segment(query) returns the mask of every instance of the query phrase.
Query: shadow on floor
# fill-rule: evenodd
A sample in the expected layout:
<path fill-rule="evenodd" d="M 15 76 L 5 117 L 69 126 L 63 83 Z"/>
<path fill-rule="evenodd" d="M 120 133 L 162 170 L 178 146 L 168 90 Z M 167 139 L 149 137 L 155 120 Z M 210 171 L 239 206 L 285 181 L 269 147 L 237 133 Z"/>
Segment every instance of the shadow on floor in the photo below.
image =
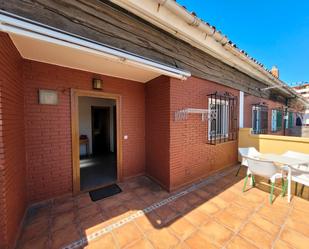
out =
<path fill-rule="evenodd" d="M 75 248 L 173 248 L 179 245 L 185 248 L 222 248 L 237 244 L 245 248 L 257 246 L 261 248 L 272 248 L 275 244 L 296 246 L 302 238 L 306 246 L 306 238 L 302 233 L 309 231 L 309 222 L 299 216 L 299 211 L 309 209 L 309 202 L 297 197 L 293 198 L 293 204 L 288 204 L 285 198 L 278 197 L 280 192 L 278 188 L 275 193 L 277 197 L 272 206 L 268 203 L 269 187 L 262 179 L 257 178 L 257 188 L 248 188 L 246 192 L 242 193 L 243 179 L 246 169 L 242 169 L 239 176 L 235 177 L 236 167 L 226 169 L 227 174 L 218 173 L 208 178 L 195 188 L 188 187 L 173 193 L 168 193 L 147 177 L 142 176 L 119 184 L 123 192 L 117 195 L 95 202 L 91 201 L 88 194 L 82 194 L 76 197 L 66 197 L 58 198 L 29 210 L 19 243 L 19 248 L 61 248 L 88 236 L 98 234 L 97 238 L 91 241 L 83 240 L 83 245 Z M 285 231 L 283 224 L 290 224 L 288 219 L 293 219 L 301 223 L 300 230 L 293 224 Z M 127 219 L 138 211 L 149 209 L 144 215 L 129 219 Z M 292 235 L 296 236 L 298 240 L 290 240 Z M 150 210 L 154 203 L 161 203 Z M 107 227 L 111 227 L 106 233 L 102 233 Z M 186 194 L 176 196 L 186 190 Z M 291 231 L 298 234 L 288 235 Z"/>

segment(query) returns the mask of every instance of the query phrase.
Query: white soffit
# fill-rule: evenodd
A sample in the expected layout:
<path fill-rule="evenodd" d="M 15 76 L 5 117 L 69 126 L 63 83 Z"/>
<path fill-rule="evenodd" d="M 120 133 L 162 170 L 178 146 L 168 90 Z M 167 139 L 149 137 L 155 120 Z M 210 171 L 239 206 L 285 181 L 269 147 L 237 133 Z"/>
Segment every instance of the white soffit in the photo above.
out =
<path fill-rule="evenodd" d="M 147 59 L 131 53 L 87 40 L 48 27 L 37 23 L 32 22 L 29 20 L 6 13 L 6 15 L 0 13 L 0 30 L 9 34 L 14 44 L 23 58 L 52 64 L 90 72 L 101 74 L 142 82 L 146 82 L 161 75 L 164 75 L 180 79 L 185 79 L 191 76 L 189 72 Z"/>
<path fill-rule="evenodd" d="M 128 65 L 117 61 L 103 57 L 97 54 L 55 44 L 23 36 L 12 34 L 10 34 L 11 39 L 23 58 L 27 59 L 75 69 L 116 77 L 141 82 L 146 82 L 161 75 L 159 73 Z"/>

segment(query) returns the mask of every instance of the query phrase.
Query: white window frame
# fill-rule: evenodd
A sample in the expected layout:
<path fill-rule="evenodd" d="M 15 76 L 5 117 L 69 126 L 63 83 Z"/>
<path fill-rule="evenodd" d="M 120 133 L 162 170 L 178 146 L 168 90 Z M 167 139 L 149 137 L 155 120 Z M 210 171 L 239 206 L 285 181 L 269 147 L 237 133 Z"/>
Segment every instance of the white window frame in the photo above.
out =
<path fill-rule="evenodd" d="M 218 133 L 216 135 L 218 136 L 214 139 L 227 138 L 228 138 L 229 130 L 229 120 L 230 116 L 229 111 L 229 102 L 226 100 L 215 99 L 209 98 L 208 101 L 208 108 L 210 112 L 212 109 L 212 105 L 213 105 L 217 104 L 217 108 L 220 105 L 225 106 L 221 114 L 221 119 L 219 120 L 223 123 L 221 125 L 223 132 L 222 134 Z M 210 140 L 212 136 L 211 135 L 211 119 L 209 119 L 208 122 L 208 140 Z M 216 118 L 216 131 L 218 128 L 218 121 Z M 215 115 L 218 115 L 218 110 L 216 110 Z"/>
<path fill-rule="evenodd" d="M 257 133 L 258 135 L 261 131 L 260 123 L 261 115 L 261 107 L 257 106 L 253 106 L 252 109 L 252 128 L 253 132 Z M 258 128 L 254 131 L 253 129 L 254 127 L 253 123 L 254 125 L 254 111 L 258 112 L 257 113 L 257 117 L 255 121 L 256 123 L 256 128 Z"/>

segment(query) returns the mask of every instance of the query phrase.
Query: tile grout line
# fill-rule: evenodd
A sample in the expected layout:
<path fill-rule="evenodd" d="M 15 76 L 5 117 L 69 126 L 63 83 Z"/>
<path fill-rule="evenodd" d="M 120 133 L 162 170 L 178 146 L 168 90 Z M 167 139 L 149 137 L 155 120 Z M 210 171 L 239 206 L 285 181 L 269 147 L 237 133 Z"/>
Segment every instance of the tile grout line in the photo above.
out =
<path fill-rule="evenodd" d="M 77 240 L 61 248 L 63 249 L 73 249 L 78 248 L 84 245 L 88 242 L 95 240 L 100 237 L 132 221 L 165 205 L 172 202 L 177 199 L 190 193 L 193 191 L 213 182 L 221 177 L 225 176 L 229 174 L 235 170 L 233 166 L 231 169 L 218 173 L 211 177 L 192 185 L 192 186 L 173 195 L 167 198 L 153 204 L 143 209 L 138 211 L 131 215 L 105 227 L 87 236 L 82 237 L 80 240 Z"/>
<path fill-rule="evenodd" d="M 294 203 L 291 203 L 291 207 L 289 211 L 286 216 L 284 223 L 282 224 L 279 232 L 275 239 L 273 241 L 272 246 L 271 248 L 273 249 L 275 245 L 275 244 L 279 239 L 284 229 L 288 219 L 294 208 Z"/>
<path fill-rule="evenodd" d="M 239 233 L 245 225 L 246 225 L 250 222 L 250 218 L 254 216 L 263 206 L 264 204 L 264 199 L 263 201 L 259 206 L 255 208 L 253 213 L 249 215 L 246 219 L 237 230 L 238 231 L 234 232 L 233 236 L 222 246 L 222 249 L 225 249 L 228 244 L 237 236 L 239 235 Z M 224 224 L 220 223 L 221 224 L 225 226 L 226 227 Z M 247 240 L 246 237 L 245 240 Z M 229 229 L 231 230 L 230 227 Z"/>

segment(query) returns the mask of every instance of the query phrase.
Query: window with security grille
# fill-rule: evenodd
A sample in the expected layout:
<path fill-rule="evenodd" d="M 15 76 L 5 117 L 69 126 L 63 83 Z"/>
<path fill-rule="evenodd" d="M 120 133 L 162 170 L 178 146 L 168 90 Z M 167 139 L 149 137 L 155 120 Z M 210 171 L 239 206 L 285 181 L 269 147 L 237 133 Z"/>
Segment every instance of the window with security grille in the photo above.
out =
<path fill-rule="evenodd" d="M 210 117 L 208 123 L 208 140 L 210 144 L 215 144 L 233 140 L 237 139 L 237 128 L 238 130 L 237 121 L 237 98 L 228 94 L 221 95 L 217 93 L 209 95 L 208 102 L 208 108 L 210 111 Z"/>
<path fill-rule="evenodd" d="M 252 130 L 253 134 L 266 134 L 268 131 L 268 107 L 263 105 L 257 104 L 252 106 Z"/>

